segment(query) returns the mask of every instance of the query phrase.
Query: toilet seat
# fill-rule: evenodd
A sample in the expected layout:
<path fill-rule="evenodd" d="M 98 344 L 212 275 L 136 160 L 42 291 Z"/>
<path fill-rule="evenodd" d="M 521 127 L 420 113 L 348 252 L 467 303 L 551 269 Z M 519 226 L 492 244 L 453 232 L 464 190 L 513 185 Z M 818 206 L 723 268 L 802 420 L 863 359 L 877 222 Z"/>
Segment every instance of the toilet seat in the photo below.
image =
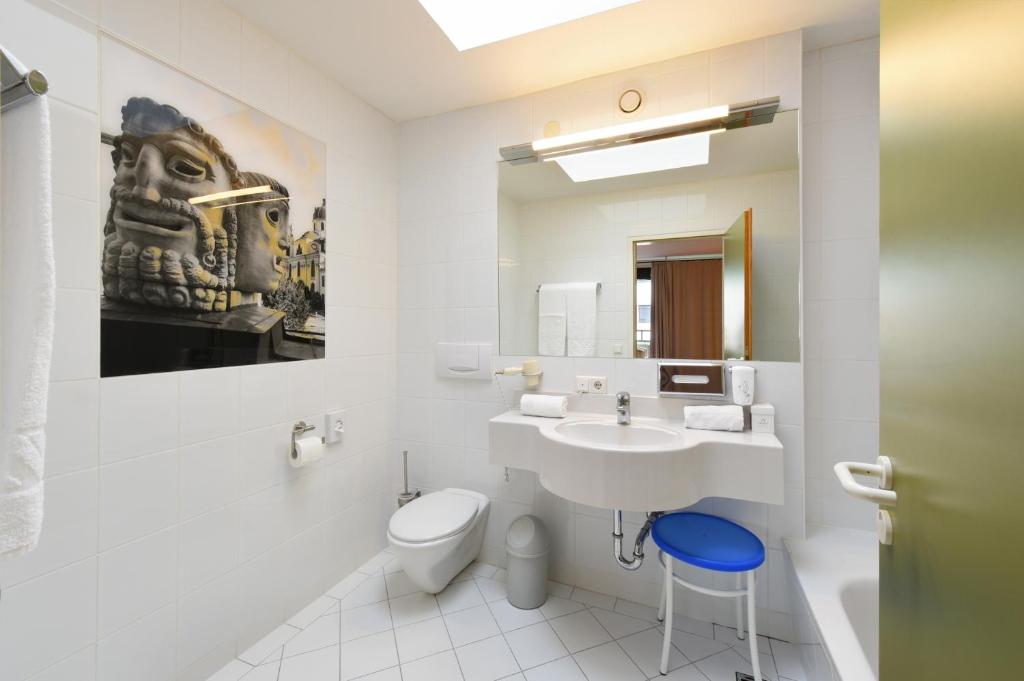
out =
<path fill-rule="evenodd" d="M 389 523 L 389 533 L 393 538 L 406 543 L 415 544 L 437 541 L 459 534 L 473 522 L 479 510 L 479 503 L 474 499 L 463 495 L 445 491 L 426 495 L 407 504 L 394 513 Z"/>

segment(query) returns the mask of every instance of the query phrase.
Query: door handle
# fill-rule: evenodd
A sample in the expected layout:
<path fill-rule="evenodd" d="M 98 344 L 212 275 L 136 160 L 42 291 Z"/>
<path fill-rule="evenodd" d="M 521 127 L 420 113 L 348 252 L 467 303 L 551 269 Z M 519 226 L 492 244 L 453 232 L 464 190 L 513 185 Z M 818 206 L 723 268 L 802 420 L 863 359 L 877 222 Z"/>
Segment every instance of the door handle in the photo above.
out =
<path fill-rule="evenodd" d="M 868 464 L 857 462 L 842 462 L 836 463 L 833 469 L 844 491 L 853 496 L 876 504 L 888 506 L 895 506 L 897 502 L 897 493 L 892 490 L 893 472 L 891 460 L 886 456 L 879 456 L 876 464 Z M 858 475 L 879 479 L 879 487 L 871 487 L 858 483 L 853 476 Z"/>

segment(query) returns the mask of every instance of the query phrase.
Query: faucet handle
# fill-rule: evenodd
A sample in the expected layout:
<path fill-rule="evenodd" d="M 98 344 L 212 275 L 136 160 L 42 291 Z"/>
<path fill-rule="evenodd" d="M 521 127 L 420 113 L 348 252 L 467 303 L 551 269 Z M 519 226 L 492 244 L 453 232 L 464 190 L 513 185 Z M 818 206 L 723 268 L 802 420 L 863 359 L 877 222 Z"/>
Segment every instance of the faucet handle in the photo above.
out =
<path fill-rule="evenodd" d="M 621 391 L 616 394 L 616 403 L 619 405 L 628 405 L 630 402 L 630 393 L 625 391 Z"/>

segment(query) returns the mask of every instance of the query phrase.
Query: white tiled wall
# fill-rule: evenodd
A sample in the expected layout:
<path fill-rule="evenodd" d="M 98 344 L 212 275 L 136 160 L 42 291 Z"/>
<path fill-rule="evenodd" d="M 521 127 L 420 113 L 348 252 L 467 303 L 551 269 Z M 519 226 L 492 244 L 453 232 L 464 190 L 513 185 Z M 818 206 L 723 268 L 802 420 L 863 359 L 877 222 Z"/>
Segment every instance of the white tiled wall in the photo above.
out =
<path fill-rule="evenodd" d="M 781 171 L 632 190 L 518 202 L 503 195 L 499 195 L 499 266 L 501 351 L 510 354 L 537 354 L 537 284 L 593 280 L 603 284 L 598 297 L 597 355 L 601 357 L 632 357 L 632 305 L 631 238 L 728 229 L 748 207 L 754 210 L 754 316 L 753 337 L 756 357 L 782 361 L 799 361 L 798 317 L 800 228 L 798 171 Z"/>
<path fill-rule="evenodd" d="M 494 500 L 486 537 L 485 559 L 502 563 L 505 529 L 517 515 L 530 511 L 543 517 L 554 535 L 554 577 L 588 588 L 652 604 L 659 590 L 653 562 L 637 573 L 625 573 L 610 559 L 610 517 L 607 511 L 576 506 L 543 490 L 532 474 L 511 471 L 507 482 L 501 469 L 488 465 L 487 419 L 507 409 L 496 383 L 435 378 L 432 353 L 436 341 L 498 342 L 497 246 L 498 191 L 496 162 L 498 147 L 538 138 L 546 121 L 560 120 L 563 132 L 613 123 L 617 94 L 628 85 L 648 92 L 649 115 L 780 94 L 785 108 L 800 106 L 800 35 L 794 32 L 592 79 L 513 100 L 408 122 L 400 126 L 399 236 L 398 449 L 409 449 L 412 482 L 426 489 L 461 485 L 486 493 Z M 758 363 L 760 398 L 776 403 L 778 432 L 787 449 L 786 506 L 776 507 L 722 500 L 704 502 L 714 511 L 742 521 L 768 541 L 769 557 L 759 596 L 761 627 L 785 639 L 791 631 L 779 537 L 803 534 L 803 371 L 800 363 Z M 570 393 L 574 374 L 606 375 L 609 393 L 625 388 L 639 395 L 654 395 L 655 363 L 635 360 L 543 358 L 543 390 Z M 713 619 L 717 606 L 706 597 L 690 593 L 680 597 L 681 607 L 693 616 Z M 500 379 L 507 399 L 520 387 L 519 379 Z M 515 365 L 522 358 L 498 357 L 496 363 Z M 731 623 L 730 603 L 719 619 Z M 628 526 L 631 533 L 638 528 L 635 515 Z"/>
<path fill-rule="evenodd" d="M 0 564 L 0 677 L 7 681 L 204 679 L 384 545 L 384 524 L 394 501 L 387 456 L 393 437 L 397 259 L 397 131 L 394 124 L 221 4 L 202 0 L 65 0 L 63 8 L 46 0 L 9 0 L 3 4 L 0 41 L 24 62 L 45 72 L 51 83 L 58 304 L 48 434 L 45 523 L 40 545 L 33 553 Z M 99 288 L 100 230 L 98 168 L 110 162 L 99 146 L 97 44 L 100 31 L 129 42 L 327 143 L 331 233 L 329 337 L 326 360 L 99 380 Z M 343 409 L 347 436 L 316 466 L 296 472 L 285 463 L 291 422 L 314 419 L 328 409 Z"/>
<path fill-rule="evenodd" d="M 803 75 L 804 119 L 804 251 L 806 438 L 807 511 L 809 525 L 829 525 L 871 530 L 874 526 L 874 506 L 847 496 L 840 488 L 831 469 L 836 462 L 846 460 L 873 462 L 879 453 L 879 217 L 879 41 L 875 38 L 804 53 Z"/>

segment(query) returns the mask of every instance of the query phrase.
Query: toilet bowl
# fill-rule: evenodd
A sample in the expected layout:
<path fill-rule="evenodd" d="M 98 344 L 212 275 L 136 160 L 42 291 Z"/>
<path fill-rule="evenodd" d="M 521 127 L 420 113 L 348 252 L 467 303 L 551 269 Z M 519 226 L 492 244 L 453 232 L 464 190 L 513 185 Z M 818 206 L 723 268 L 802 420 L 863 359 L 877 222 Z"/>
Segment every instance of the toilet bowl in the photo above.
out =
<path fill-rule="evenodd" d="M 438 593 L 446 587 L 452 579 L 477 557 L 482 547 L 489 509 L 489 499 L 483 494 L 463 489 L 449 488 L 419 498 L 398 509 L 389 520 L 388 540 L 399 563 L 412 583 L 425 592 Z"/>

